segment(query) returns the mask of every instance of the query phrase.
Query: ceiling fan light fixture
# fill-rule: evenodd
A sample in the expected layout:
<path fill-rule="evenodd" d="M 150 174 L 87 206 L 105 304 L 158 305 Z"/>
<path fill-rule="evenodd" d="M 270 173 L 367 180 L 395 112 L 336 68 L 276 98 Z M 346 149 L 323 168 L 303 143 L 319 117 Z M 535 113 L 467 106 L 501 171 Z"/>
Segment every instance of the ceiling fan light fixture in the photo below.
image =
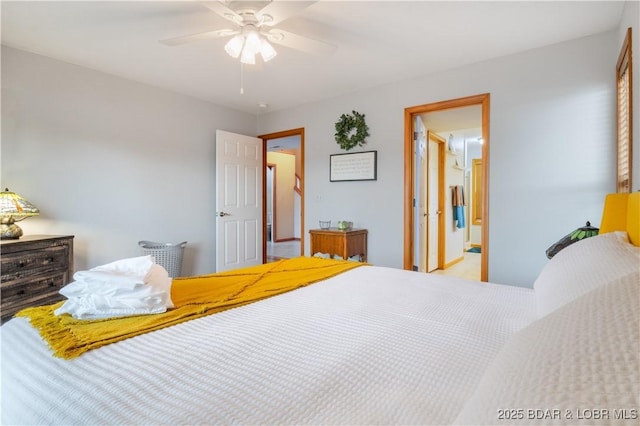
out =
<path fill-rule="evenodd" d="M 236 35 L 227 42 L 224 47 L 225 51 L 233 58 L 238 58 L 243 50 L 243 46 L 245 43 L 244 37 L 241 35 Z"/>
<path fill-rule="evenodd" d="M 253 53 L 249 48 L 248 50 L 245 44 L 245 48 L 242 51 L 240 58 L 241 63 L 250 65 L 254 65 L 255 63 L 255 53 Z"/>
<path fill-rule="evenodd" d="M 272 59 L 277 55 L 277 52 L 273 47 L 267 40 L 263 38 L 261 41 L 260 52 L 261 55 L 264 62 L 267 62 Z"/>
<path fill-rule="evenodd" d="M 259 34 L 255 31 L 249 31 L 246 36 L 246 39 L 243 51 L 243 53 L 247 50 L 247 54 L 255 55 L 259 53 L 261 48 L 261 43 L 262 39 Z"/>

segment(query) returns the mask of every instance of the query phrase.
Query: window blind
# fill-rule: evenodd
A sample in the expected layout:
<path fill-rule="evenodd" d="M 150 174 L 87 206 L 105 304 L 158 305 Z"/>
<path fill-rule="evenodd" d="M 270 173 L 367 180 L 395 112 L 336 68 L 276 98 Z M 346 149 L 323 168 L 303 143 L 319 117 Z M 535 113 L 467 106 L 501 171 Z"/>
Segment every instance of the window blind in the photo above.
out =
<path fill-rule="evenodd" d="M 628 28 L 627 32 L 616 67 L 617 89 L 617 192 L 631 192 L 632 160 L 632 130 L 631 126 L 632 106 L 631 102 L 632 94 L 632 88 L 631 73 L 632 69 L 631 56 L 631 28 Z"/>

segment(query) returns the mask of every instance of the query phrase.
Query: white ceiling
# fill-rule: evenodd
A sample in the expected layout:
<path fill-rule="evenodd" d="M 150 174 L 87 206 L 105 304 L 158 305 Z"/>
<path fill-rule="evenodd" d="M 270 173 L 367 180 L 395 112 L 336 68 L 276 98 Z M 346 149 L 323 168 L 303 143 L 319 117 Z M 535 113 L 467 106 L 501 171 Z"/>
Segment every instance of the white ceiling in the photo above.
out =
<path fill-rule="evenodd" d="M 223 28 L 231 28 L 230 23 L 198 2 L 190 1 L 101 1 L 40 2 L 3 0 L 1 6 L 2 44 L 210 101 L 228 107 L 256 114 L 282 109 L 367 88 L 437 72 L 489 59 L 614 29 L 620 21 L 624 3 L 612 1 L 553 1 L 539 2 L 505 1 L 492 2 L 432 1 L 315 1 L 300 13 L 280 23 L 276 27 L 330 43 L 338 47 L 330 56 L 316 56 L 276 45 L 279 54 L 270 62 L 244 67 L 244 94 L 240 94 L 240 63 L 226 54 L 223 49 L 226 39 L 214 39 L 171 47 L 161 44 L 159 40 Z M 260 103 L 269 104 L 266 108 L 259 108 Z"/>

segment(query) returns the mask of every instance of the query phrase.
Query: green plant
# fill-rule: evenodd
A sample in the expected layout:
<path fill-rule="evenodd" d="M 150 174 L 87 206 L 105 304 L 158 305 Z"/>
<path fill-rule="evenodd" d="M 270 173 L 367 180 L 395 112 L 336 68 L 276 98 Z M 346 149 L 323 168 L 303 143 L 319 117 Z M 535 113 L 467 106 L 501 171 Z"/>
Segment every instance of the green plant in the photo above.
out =
<path fill-rule="evenodd" d="M 365 121 L 365 115 L 361 114 L 356 111 L 352 111 L 352 114 L 342 114 L 339 120 L 335 124 L 335 140 L 341 148 L 347 151 L 357 146 L 363 146 L 366 142 L 366 137 L 369 136 L 368 127 Z"/>

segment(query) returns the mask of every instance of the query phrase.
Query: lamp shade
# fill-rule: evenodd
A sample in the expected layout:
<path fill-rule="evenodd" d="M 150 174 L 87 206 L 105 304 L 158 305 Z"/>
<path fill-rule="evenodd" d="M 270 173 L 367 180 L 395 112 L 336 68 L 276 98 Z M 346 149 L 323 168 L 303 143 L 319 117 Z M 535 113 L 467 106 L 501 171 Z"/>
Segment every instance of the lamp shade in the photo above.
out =
<path fill-rule="evenodd" d="M 277 54 L 276 50 L 273 47 L 266 39 L 262 39 L 261 42 L 260 53 L 262 57 L 264 62 L 267 62 L 275 57 Z"/>
<path fill-rule="evenodd" d="M 244 46 L 244 50 L 247 54 L 255 56 L 260 50 L 262 38 L 260 36 L 256 31 L 249 31 L 246 36 L 245 44 Z"/>
<path fill-rule="evenodd" d="M 566 247 L 574 243 L 587 238 L 598 235 L 599 229 L 591 226 L 589 221 L 587 221 L 585 226 L 578 228 L 555 243 L 546 250 L 546 256 L 550 259 L 556 255 L 560 251 Z"/>
<path fill-rule="evenodd" d="M 22 234 L 22 230 L 14 223 L 28 217 L 39 215 L 39 210 L 25 199 L 19 195 L 10 191 L 6 187 L 5 191 L 0 192 L 0 239 L 18 239 Z"/>
<path fill-rule="evenodd" d="M 242 53 L 240 57 L 241 63 L 251 65 L 255 64 L 255 54 L 251 52 L 251 50 L 246 48 L 246 45 L 244 49 L 243 47 Z"/>
<path fill-rule="evenodd" d="M 228 54 L 234 58 L 238 58 L 241 54 L 244 43 L 244 37 L 241 35 L 236 35 L 227 42 L 225 46 L 225 50 Z"/>

